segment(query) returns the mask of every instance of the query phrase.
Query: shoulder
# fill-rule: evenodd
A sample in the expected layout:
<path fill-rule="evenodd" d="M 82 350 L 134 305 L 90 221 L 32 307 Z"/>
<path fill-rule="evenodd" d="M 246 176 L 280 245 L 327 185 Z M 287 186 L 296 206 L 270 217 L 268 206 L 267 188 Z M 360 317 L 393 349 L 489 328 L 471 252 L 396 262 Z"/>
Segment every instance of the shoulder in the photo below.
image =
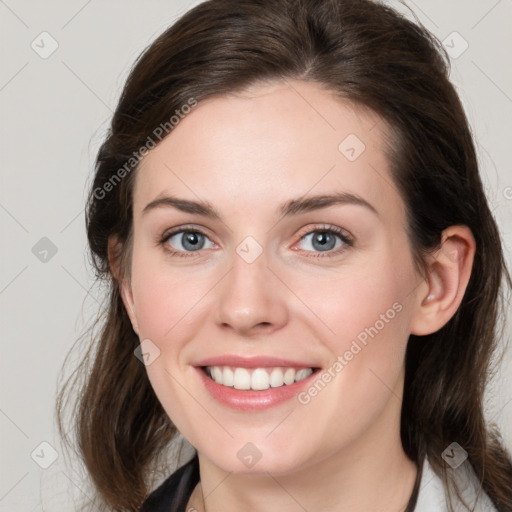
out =
<path fill-rule="evenodd" d="M 441 512 L 448 512 L 447 498 L 442 480 L 434 471 L 426 458 L 423 465 L 423 470 L 418 498 L 414 512 L 430 512 L 434 510 Z M 472 468 L 467 460 L 464 464 L 453 470 L 453 477 L 457 485 L 466 504 L 475 512 L 498 512 L 494 506 L 489 498 L 481 488 Z M 467 509 L 457 497 L 455 493 L 451 493 L 454 508 L 454 512 L 467 512 Z"/>
<path fill-rule="evenodd" d="M 185 512 L 185 508 L 189 498 L 194 488 L 199 480 L 199 466 L 197 453 L 190 461 L 181 467 L 172 474 L 156 489 L 147 497 L 139 511 L 141 512 Z"/>

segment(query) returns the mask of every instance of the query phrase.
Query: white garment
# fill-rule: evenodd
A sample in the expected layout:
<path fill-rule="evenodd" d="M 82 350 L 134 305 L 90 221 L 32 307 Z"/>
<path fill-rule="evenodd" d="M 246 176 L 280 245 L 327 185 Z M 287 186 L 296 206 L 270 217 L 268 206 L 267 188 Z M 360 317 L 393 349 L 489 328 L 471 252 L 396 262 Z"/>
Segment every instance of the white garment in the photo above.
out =
<path fill-rule="evenodd" d="M 448 468 L 457 482 L 462 496 L 472 511 L 477 512 L 497 512 L 497 510 L 488 497 L 480 487 L 478 480 L 468 460 L 467 460 L 456 469 Z M 425 459 L 422 477 L 418 499 L 414 512 L 449 512 L 449 510 L 442 480 L 436 475 L 427 459 Z M 468 512 L 468 510 L 458 499 L 453 491 L 451 495 L 455 512 Z"/>

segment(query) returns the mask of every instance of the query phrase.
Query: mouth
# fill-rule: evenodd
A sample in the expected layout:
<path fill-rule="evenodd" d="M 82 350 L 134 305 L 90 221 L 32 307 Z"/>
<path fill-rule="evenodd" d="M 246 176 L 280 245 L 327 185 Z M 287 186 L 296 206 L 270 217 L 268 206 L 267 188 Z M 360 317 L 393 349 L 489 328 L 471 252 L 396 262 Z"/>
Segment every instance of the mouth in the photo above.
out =
<path fill-rule="evenodd" d="M 243 391 L 263 391 L 272 388 L 280 388 L 284 386 L 288 386 L 306 379 L 319 369 L 318 368 L 308 367 L 309 368 L 287 367 L 264 367 L 252 368 L 228 366 L 204 366 L 200 368 L 207 376 L 218 384 L 225 387 Z"/>
<path fill-rule="evenodd" d="M 322 369 L 318 366 L 302 362 L 270 357 L 253 357 L 249 358 L 234 356 L 220 356 L 198 362 L 194 365 L 207 393 L 220 404 L 239 411 L 255 412 L 265 410 L 296 398 L 302 389 L 311 383 Z"/>

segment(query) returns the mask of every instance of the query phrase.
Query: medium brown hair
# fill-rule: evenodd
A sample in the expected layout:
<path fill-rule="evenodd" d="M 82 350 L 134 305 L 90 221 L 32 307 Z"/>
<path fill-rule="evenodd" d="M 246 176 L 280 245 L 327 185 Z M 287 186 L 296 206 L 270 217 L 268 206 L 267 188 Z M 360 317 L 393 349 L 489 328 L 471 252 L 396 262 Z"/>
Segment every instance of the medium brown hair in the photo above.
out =
<path fill-rule="evenodd" d="M 177 433 L 152 389 L 143 364 L 133 355 L 139 343 L 121 300 L 119 286 L 108 260 L 108 241 L 114 237 L 121 241 L 121 277 L 129 274 L 132 225 L 133 185 L 138 163 L 132 157 L 162 123 L 166 123 L 187 102 L 238 91 L 261 81 L 296 79 L 317 83 L 344 99 L 375 111 L 391 126 L 392 148 L 389 158 L 394 182 L 406 205 L 408 238 L 418 269 L 425 273 L 425 256 L 439 248 L 441 231 L 452 225 L 468 225 L 477 243 L 471 278 L 458 311 L 442 329 L 425 337 L 410 335 L 406 357 L 406 373 L 400 432 L 405 452 L 420 468 L 426 457 L 448 487 L 448 473 L 440 455 L 451 442 L 458 442 L 465 450 L 479 482 L 500 512 L 512 511 L 512 463 L 495 430 L 486 425 L 483 413 L 483 395 L 490 373 L 491 358 L 500 339 L 499 320 L 505 317 L 499 286 L 512 284 L 504 259 L 499 232 L 487 202 L 479 174 L 473 139 L 460 101 L 449 79 L 449 61 L 438 41 L 422 27 L 380 3 L 368 0 L 209 0 L 190 10 L 153 42 L 137 60 L 125 84 L 108 133 L 98 153 L 86 214 L 88 240 L 97 275 L 108 287 L 108 302 L 97 324 L 100 328 L 79 368 L 59 394 L 57 409 L 61 435 L 67 430 L 63 411 L 70 403 L 75 411 L 73 429 L 79 451 L 102 503 L 111 510 L 136 512 L 147 495 L 155 462 Z M 78 405 L 72 400 L 72 389 L 79 393 Z M 421 471 L 414 490 L 417 495 Z"/>

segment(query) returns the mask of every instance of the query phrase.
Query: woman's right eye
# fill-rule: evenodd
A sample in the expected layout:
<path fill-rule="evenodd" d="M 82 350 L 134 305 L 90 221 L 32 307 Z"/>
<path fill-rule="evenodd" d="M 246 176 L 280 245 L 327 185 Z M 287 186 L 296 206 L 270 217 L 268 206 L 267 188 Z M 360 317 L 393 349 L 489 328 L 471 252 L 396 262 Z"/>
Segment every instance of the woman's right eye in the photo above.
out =
<path fill-rule="evenodd" d="M 179 231 L 175 231 L 165 235 L 161 242 L 171 254 L 179 256 L 185 256 L 190 255 L 190 253 L 196 252 L 209 247 L 205 247 L 205 241 L 207 240 L 214 246 L 216 245 L 202 232 L 196 229 L 180 229 Z"/>

